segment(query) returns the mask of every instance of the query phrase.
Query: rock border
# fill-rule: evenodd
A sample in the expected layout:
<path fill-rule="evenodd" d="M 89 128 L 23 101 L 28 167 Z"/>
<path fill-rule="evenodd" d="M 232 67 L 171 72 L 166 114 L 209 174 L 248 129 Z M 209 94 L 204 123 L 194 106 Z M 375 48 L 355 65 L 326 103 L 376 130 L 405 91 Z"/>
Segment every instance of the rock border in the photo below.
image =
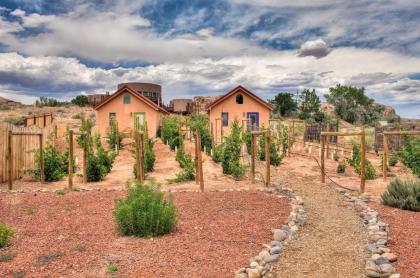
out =
<path fill-rule="evenodd" d="M 370 199 L 370 194 L 360 194 L 355 196 L 345 189 L 337 187 L 336 190 L 343 196 L 343 200 L 349 203 L 353 204 L 354 209 L 358 212 L 364 224 L 368 231 L 368 245 L 367 247 L 371 253 L 371 258 L 366 260 L 365 273 L 367 277 L 374 278 L 400 278 L 400 275 L 392 265 L 393 262 L 397 261 L 397 257 L 388 246 L 389 240 L 389 225 L 381 220 L 378 212 L 368 206 Z"/>
<path fill-rule="evenodd" d="M 297 233 L 300 227 L 304 225 L 306 218 L 306 214 L 304 208 L 303 209 L 304 202 L 302 198 L 294 193 L 292 189 L 283 186 L 279 183 L 273 182 L 271 192 L 277 193 L 281 197 L 290 197 L 291 211 L 284 225 L 280 228 L 272 230 L 273 236 L 273 240 L 268 244 L 263 244 L 263 248 L 261 252 L 250 260 L 249 266 L 238 269 L 234 274 L 234 278 L 249 278 L 270 277 L 275 264 L 278 260 L 284 250 L 284 246 L 288 244 L 289 241 L 297 237 Z"/>

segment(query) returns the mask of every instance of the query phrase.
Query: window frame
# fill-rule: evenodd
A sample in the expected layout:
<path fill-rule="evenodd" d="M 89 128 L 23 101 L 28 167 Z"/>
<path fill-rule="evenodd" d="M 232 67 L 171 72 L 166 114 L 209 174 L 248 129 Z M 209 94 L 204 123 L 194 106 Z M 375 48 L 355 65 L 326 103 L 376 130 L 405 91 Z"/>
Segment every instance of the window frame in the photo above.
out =
<path fill-rule="evenodd" d="M 111 126 L 112 119 L 116 121 L 117 113 L 115 112 L 109 112 L 108 114 L 108 118 L 109 126 Z M 113 114 L 113 117 L 110 116 Z"/>
<path fill-rule="evenodd" d="M 123 104 L 131 104 L 131 95 L 129 94 L 124 94 L 123 99 Z M 127 101 L 128 99 L 128 103 Z"/>
<path fill-rule="evenodd" d="M 244 100 L 243 94 L 239 93 L 238 93 L 235 98 L 236 104 L 243 104 Z M 238 99 L 239 97 L 240 101 Z"/>

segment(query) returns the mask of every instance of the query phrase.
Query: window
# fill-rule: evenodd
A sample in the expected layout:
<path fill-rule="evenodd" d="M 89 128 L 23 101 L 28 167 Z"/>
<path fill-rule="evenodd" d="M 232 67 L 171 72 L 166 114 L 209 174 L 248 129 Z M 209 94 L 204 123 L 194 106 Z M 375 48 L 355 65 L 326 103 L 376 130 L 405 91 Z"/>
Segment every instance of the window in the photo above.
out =
<path fill-rule="evenodd" d="M 149 93 L 145 91 L 144 93 L 143 91 L 143 95 L 146 97 L 150 96 L 149 95 Z"/>
<path fill-rule="evenodd" d="M 243 95 L 241 94 L 237 94 L 236 97 L 236 103 L 239 104 L 243 104 Z"/>
<path fill-rule="evenodd" d="M 109 115 L 109 124 L 111 127 L 111 123 L 116 120 L 116 113 L 114 112 L 110 112 Z"/>
<path fill-rule="evenodd" d="M 127 95 L 124 95 L 123 100 L 124 104 L 130 104 L 131 102 L 131 96 L 129 94 L 125 94 Z"/>
<path fill-rule="evenodd" d="M 227 127 L 228 125 L 228 112 L 222 112 L 222 125 L 223 127 Z"/>
<path fill-rule="evenodd" d="M 157 93 L 155 92 L 151 93 L 153 94 L 153 97 L 157 97 Z"/>

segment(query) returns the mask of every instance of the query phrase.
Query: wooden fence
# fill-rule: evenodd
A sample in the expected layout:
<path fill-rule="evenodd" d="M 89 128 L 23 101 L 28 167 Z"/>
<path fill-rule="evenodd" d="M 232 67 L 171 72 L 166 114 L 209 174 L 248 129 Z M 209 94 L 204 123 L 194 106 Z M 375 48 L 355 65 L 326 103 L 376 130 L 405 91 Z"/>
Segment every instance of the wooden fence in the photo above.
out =
<path fill-rule="evenodd" d="M 12 178 L 17 179 L 21 177 L 27 169 L 35 169 L 35 151 L 39 149 L 40 140 L 38 136 L 22 136 L 14 135 L 12 138 Z M 34 125 L 27 127 L 20 127 L 5 123 L 0 123 L 0 182 L 2 183 L 8 181 L 8 150 L 9 146 L 8 141 L 8 134 L 10 129 L 14 133 L 42 133 L 44 140 L 43 146 L 45 147 L 53 143 L 50 139 L 50 134 L 54 131 L 55 127 L 54 125 L 50 125 L 44 128 L 40 128 Z"/>
<path fill-rule="evenodd" d="M 43 128 L 53 123 L 53 117 L 52 113 L 47 113 L 45 114 L 29 116 L 25 117 L 24 123 L 25 125 L 25 127 L 33 126 L 34 125 L 40 128 Z"/>
<path fill-rule="evenodd" d="M 320 142 L 321 140 L 321 132 L 337 132 L 339 131 L 339 127 L 338 123 L 336 124 L 312 123 L 314 124 L 307 124 L 305 127 L 304 140 L 307 141 L 315 141 Z M 329 136 L 328 138 L 328 142 L 331 143 L 337 143 L 338 141 L 338 137 L 336 136 Z"/>

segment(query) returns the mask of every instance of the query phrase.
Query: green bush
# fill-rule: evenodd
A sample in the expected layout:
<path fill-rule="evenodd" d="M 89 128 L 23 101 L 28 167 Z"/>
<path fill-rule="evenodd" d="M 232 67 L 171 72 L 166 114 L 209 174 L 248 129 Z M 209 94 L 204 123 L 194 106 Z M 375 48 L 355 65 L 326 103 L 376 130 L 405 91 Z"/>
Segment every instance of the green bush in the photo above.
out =
<path fill-rule="evenodd" d="M 48 182 L 58 181 L 68 174 L 68 150 L 62 154 L 53 146 L 47 146 L 44 150 L 44 173 L 45 181 Z M 35 169 L 33 172 L 33 177 L 38 180 L 40 179 L 40 154 L 39 150 L 35 150 Z"/>
<path fill-rule="evenodd" d="M 223 173 L 229 175 L 233 175 L 235 179 L 242 179 L 245 173 L 245 168 L 240 164 L 241 148 L 242 143 L 241 136 L 241 131 L 239 126 L 239 122 L 236 118 L 232 124 L 230 134 L 226 138 L 222 155 L 222 167 Z"/>
<path fill-rule="evenodd" d="M 169 146 L 171 150 L 175 150 L 176 146 L 178 149 L 182 144 L 182 137 L 180 133 L 180 120 L 178 117 L 172 116 L 168 116 L 163 119 L 162 124 L 161 137 L 164 143 L 169 145 Z"/>
<path fill-rule="evenodd" d="M 337 152 L 335 152 L 333 156 L 333 159 L 338 162 L 340 158 Z"/>
<path fill-rule="evenodd" d="M 412 170 L 413 174 L 419 177 L 420 177 L 420 137 L 410 136 L 404 136 L 403 139 L 403 147 L 401 151 L 401 159 L 403 164 Z"/>
<path fill-rule="evenodd" d="M 284 157 L 287 153 L 288 149 L 288 134 L 289 130 L 288 126 L 282 124 L 280 127 L 280 133 L 279 142 L 278 142 L 282 149 L 282 154 Z"/>
<path fill-rule="evenodd" d="M 250 156 L 252 152 L 252 135 L 250 131 L 244 129 L 242 132 L 242 139 L 243 141 L 246 145 L 247 152 Z"/>
<path fill-rule="evenodd" d="M 102 180 L 106 175 L 107 171 L 106 167 L 102 164 L 100 158 L 96 155 L 92 153 L 88 153 L 87 160 L 86 170 L 87 176 L 87 181 L 89 182 L 93 182 Z"/>
<path fill-rule="evenodd" d="M 14 233 L 14 229 L 10 227 L 9 227 L 4 224 L 0 222 L 0 248 L 2 248 L 8 245 L 10 240 L 10 237 L 12 237 Z"/>
<path fill-rule="evenodd" d="M 212 139 L 209 128 L 209 119 L 208 115 L 194 115 L 190 118 L 189 123 L 189 125 L 192 132 L 199 130 L 200 134 L 201 142 L 201 149 L 204 151 L 205 148 L 207 154 L 210 154 L 212 146 Z"/>
<path fill-rule="evenodd" d="M 88 103 L 88 97 L 84 95 L 79 95 L 77 96 L 71 100 L 71 103 L 77 105 L 81 107 L 86 106 Z"/>
<path fill-rule="evenodd" d="M 274 140 L 270 140 L 270 165 L 279 166 L 283 158 L 277 153 L 276 147 L 273 141 Z M 265 161 L 265 136 L 259 136 L 259 145 L 258 154 L 259 158 L 261 161 Z"/>
<path fill-rule="evenodd" d="M 176 158 L 177 161 L 179 162 L 180 166 L 183 170 L 179 173 L 176 174 L 176 178 L 172 181 L 177 182 L 181 182 L 185 181 L 194 180 L 195 178 L 195 164 L 193 159 L 191 155 L 185 153 L 183 146 L 181 146 L 181 147 L 177 149 Z"/>
<path fill-rule="evenodd" d="M 156 159 L 156 157 L 153 149 L 154 143 L 155 142 L 151 139 L 146 138 L 145 140 L 144 153 L 144 172 L 146 173 L 153 172 Z"/>
<path fill-rule="evenodd" d="M 381 199 L 382 203 L 389 206 L 398 208 L 406 210 L 416 211 L 420 211 L 420 183 L 418 180 L 414 181 L 406 180 L 408 181 L 403 181 L 396 179 L 391 181 L 387 188 L 387 190 L 382 194 Z"/>
<path fill-rule="evenodd" d="M 344 162 L 340 162 L 336 170 L 337 173 L 345 173 L 346 168 L 346 164 Z"/>
<path fill-rule="evenodd" d="M 361 156 L 360 149 L 358 145 L 353 145 L 353 155 L 350 161 L 349 160 L 350 164 L 354 167 L 356 172 L 360 175 L 361 173 Z M 375 169 L 371 162 L 367 159 L 366 160 L 366 173 L 365 178 L 368 180 L 373 180 L 377 177 Z"/>
<path fill-rule="evenodd" d="M 218 145 L 213 149 L 212 156 L 212 160 L 217 163 L 220 163 L 222 161 L 224 145 L 223 143 Z"/>
<path fill-rule="evenodd" d="M 177 210 L 171 198 L 166 200 L 163 193 L 159 191 L 158 187 L 155 185 L 147 186 L 136 183 L 128 187 L 128 193 L 126 198 L 122 199 L 115 199 L 116 207 L 113 213 L 116 220 L 118 229 L 120 233 L 127 236 L 132 235 L 142 237 L 160 236 L 171 232 L 175 228 L 177 221 Z"/>
<path fill-rule="evenodd" d="M 392 152 L 389 158 L 389 165 L 392 167 L 396 166 L 396 165 L 398 162 L 398 154 L 396 152 Z"/>
<path fill-rule="evenodd" d="M 107 142 L 109 146 L 109 148 L 114 149 L 115 149 L 116 145 L 119 146 L 119 149 L 122 149 L 123 146 L 122 141 L 127 136 L 123 133 L 118 131 L 118 127 L 116 121 L 111 121 L 111 128 L 109 132 L 107 134 Z"/>

